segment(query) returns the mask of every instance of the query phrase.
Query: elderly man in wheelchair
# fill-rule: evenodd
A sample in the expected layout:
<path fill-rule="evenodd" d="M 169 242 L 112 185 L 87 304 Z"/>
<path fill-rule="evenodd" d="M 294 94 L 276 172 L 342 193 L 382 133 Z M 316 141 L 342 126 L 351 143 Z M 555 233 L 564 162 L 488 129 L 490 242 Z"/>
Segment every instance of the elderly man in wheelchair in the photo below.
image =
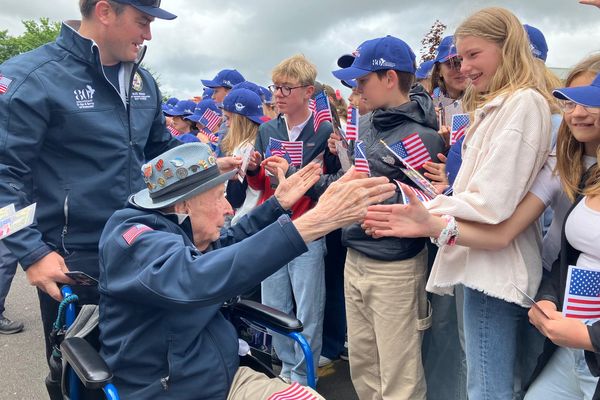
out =
<path fill-rule="evenodd" d="M 224 183 L 235 175 L 236 171 L 220 172 L 213 154 L 205 144 L 191 143 L 169 150 L 141 167 L 148 187 L 131 196 L 128 207 L 115 213 L 107 222 L 100 241 L 100 353 L 113 374 L 113 381 L 121 397 L 129 399 L 258 399 L 277 398 L 278 393 L 286 398 L 322 398 L 313 389 L 288 384 L 239 365 L 237 333 L 220 311 L 225 301 L 249 290 L 294 258 L 307 250 L 306 244 L 335 229 L 361 219 L 369 205 L 391 197 L 395 187 L 384 178 L 354 179 L 360 176 L 351 169 L 341 180 L 330 186 L 311 211 L 292 221 L 286 211 L 318 180 L 321 168 L 316 164 L 310 164 L 287 179 L 278 167 L 273 170 L 280 182 L 275 195 L 242 219 L 237 225 L 223 231 L 224 218 L 233 212 L 224 195 Z M 71 350 L 67 345 L 63 352 L 69 357 Z"/>

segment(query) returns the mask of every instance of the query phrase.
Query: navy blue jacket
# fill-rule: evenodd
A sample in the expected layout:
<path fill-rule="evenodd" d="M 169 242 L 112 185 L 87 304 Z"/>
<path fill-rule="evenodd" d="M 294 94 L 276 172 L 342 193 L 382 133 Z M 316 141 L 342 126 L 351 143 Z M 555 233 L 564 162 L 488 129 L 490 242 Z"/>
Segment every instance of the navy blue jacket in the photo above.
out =
<path fill-rule="evenodd" d="M 151 75 L 139 67 L 144 49 L 136 63 L 123 63 L 120 75 L 122 91 L 117 90 L 104 75 L 98 48 L 91 40 L 82 37 L 70 26 L 64 24 L 56 41 L 11 59 L 0 65 L 0 75 L 10 81 L 6 93 L 0 95 L 0 207 L 14 202 L 17 209 L 37 201 L 36 224 L 3 240 L 25 269 L 54 249 L 66 254 L 75 250 L 97 251 L 97 245 L 104 224 L 114 211 L 122 208 L 130 194 L 144 188 L 140 168 L 144 161 L 155 157 L 179 143 L 166 131 L 159 90 Z"/>
<path fill-rule="evenodd" d="M 124 399 L 225 400 L 239 362 L 237 336 L 233 327 L 219 311 L 223 302 L 252 288 L 280 268 L 307 250 L 306 245 L 276 199 L 272 197 L 240 220 L 238 224 L 227 230 L 208 252 L 201 252 L 193 245 L 189 218 L 179 225 L 176 216 L 130 208 L 116 212 L 107 223 L 100 240 L 100 328 L 101 354 L 113 371 L 116 385 Z M 122 236 L 135 225 L 143 232 L 129 244 Z"/>

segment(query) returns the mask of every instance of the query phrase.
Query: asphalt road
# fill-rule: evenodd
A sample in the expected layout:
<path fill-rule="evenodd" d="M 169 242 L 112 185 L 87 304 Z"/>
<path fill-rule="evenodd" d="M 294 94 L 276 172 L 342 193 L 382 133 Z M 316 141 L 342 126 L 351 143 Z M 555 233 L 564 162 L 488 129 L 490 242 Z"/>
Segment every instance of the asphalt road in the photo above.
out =
<path fill-rule="evenodd" d="M 5 315 L 11 319 L 20 321 L 25 324 L 25 329 L 20 333 L 12 335 L 0 335 L 0 400 L 29 400 L 48 399 L 44 384 L 44 379 L 47 373 L 47 367 L 44 357 L 43 333 L 39 315 L 39 307 L 36 289 L 28 284 L 24 272 L 18 267 L 6 304 Z M 349 379 L 348 362 L 339 360 L 324 368 L 319 369 L 319 392 L 329 400 L 352 400 L 357 398 Z"/>

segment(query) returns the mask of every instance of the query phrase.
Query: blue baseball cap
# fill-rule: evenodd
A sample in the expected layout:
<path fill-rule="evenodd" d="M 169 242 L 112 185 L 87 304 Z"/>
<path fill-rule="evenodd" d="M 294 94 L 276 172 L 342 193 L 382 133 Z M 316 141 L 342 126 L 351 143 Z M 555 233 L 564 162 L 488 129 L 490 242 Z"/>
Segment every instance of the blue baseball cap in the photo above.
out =
<path fill-rule="evenodd" d="M 547 58 L 548 48 L 547 43 L 543 34 L 540 30 L 530 25 L 524 24 L 524 27 L 527 33 L 529 38 L 530 46 L 532 53 L 535 57 L 540 59 L 545 62 Z"/>
<path fill-rule="evenodd" d="M 554 90 L 553 93 L 554 97 L 563 100 L 569 100 L 587 107 L 600 107 L 600 74 L 598 74 L 590 85 L 586 86 L 562 88 Z"/>
<path fill-rule="evenodd" d="M 199 122 L 203 115 L 206 110 L 210 109 L 220 115 L 222 115 L 222 111 L 217 106 L 214 100 L 209 98 L 208 99 L 204 99 L 197 104 L 194 110 L 193 114 L 189 115 L 183 118 L 196 122 Z"/>
<path fill-rule="evenodd" d="M 161 0 L 113 0 L 121 4 L 127 4 L 131 6 L 144 13 L 159 19 L 172 20 L 178 17 L 177 16 L 165 10 L 160 8 Z"/>
<path fill-rule="evenodd" d="M 264 121 L 264 117 L 261 98 L 255 93 L 248 89 L 240 88 L 231 90 L 226 96 L 223 101 L 222 108 L 227 111 L 241 115 L 258 124 L 262 124 Z"/>
<path fill-rule="evenodd" d="M 259 88 L 261 92 L 261 96 L 263 103 L 270 104 L 274 103 L 273 102 L 273 96 L 271 91 L 267 88 L 263 86 L 259 86 Z"/>
<path fill-rule="evenodd" d="M 214 92 L 214 89 L 206 87 L 205 87 L 203 91 L 202 98 L 202 99 L 206 99 L 211 98 Z"/>
<path fill-rule="evenodd" d="M 355 58 L 350 67 L 345 68 L 332 72 L 335 77 L 339 79 L 347 82 L 364 76 L 371 72 L 382 70 L 394 70 L 411 73 L 415 73 L 415 55 L 410 46 L 400 39 L 389 35 L 384 37 L 370 40 L 363 42 L 353 54 Z"/>
<path fill-rule="evenodd" d="M 175 97 L 171 97 L 165 102 L 167 103 L 162 104 L 162 111 L 165 112 L 166 112 L 172 108 L 173 106 L 180 100 Z"/>
<path fill-rule="evenodd" d="M 450 35 L 443 38 L 438 46 L 438 47 L 434 61 L 441 63 L 445 62 L 449 59 L 458 56 L 454 41 L 454 36 Z"/>
<path fill-rule="evenodd" d="M 255 93 L 262 99 L 262 92 L 259 85 L 249 81 L 244 81 L 235 85 L 234 85 L 232 89 L 246 89 L 250 90 Z"/>
<path fill-rule="evenodd" d="M 415 74 L 417 79 L 426 79 L 431 71 L 435 63 L 435 60 L 430 60 L 428 61 L 422 62 L 417 69 Z"/>
<path fill-rule="evenodd" d="M 217 74 L 213 80 L 201 80 L 203 85 L 210 88 L 224 87 L 230 89 L 237 84 L 241 83 L 245 80 L 241 73 L 234 69 L 224 69 Z"/>
<path fill-rule="evenodd" d="M 193 114 L 194 110 L 196 107 L 196 103 L 190 100 L 181 100 L 176 103 L 176 105 L 169 109 L 164 111 L 167 115 L 172 116 L 185 116 Z"/>

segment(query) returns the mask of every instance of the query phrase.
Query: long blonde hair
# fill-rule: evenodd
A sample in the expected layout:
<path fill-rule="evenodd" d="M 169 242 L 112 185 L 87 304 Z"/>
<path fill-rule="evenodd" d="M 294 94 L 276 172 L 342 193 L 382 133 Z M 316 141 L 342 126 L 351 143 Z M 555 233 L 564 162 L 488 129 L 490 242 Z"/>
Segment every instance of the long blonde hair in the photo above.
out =
<path fill-rule="evenodd" d="M 221 143 L 221 147 L 224 153 L 229 156 L 233 154 L 234 149 L 244 143 L 249 143 L 254 145 L 258 132 L 258 124 L 243 116 L 236 113 L 232 113 L 230 119 L 230 125 L 227 134 Z"/>
<path fill-rule="evenodd" d="M 567 124 L 563 119 L 558 131 L 556 150 L 557 156 L 557 163 L 556 170 L 560 177 L 563 188 L 568 197 L 572 202 L 579 194 L 588 195 L 600 195 L 600 168 L 596 165 L 590 169 L 590 173 L 585 183 L 585 187 L 583 191 L 579 190 L 579 185 L 582 175 L 585 171 L 585 167 L 583 159 L 585 152 L 585 147 L 584 143 L 577 141 Z M 595 75 L 600 73 L 600 52 L 590 56 L 579 63 L 571 70 L 565 82 L 565 86 L 570 86 L 574 80 L 582 74 L 589 73 Z M 596 158 L 600 158 L 600 145 L 596 151 Z"/>
<path fill-rule="evenodd" d="M 463 109 L 471 112 L 500 95 L 510 95 L 520 89 L 531 88 L 536 90 L 545 97 L 550 105 L 556 103 L 545 81 L 545 75 L 541 74 L 535 64 L 530 48 L 530 43 L 526 31 L 516 16 L 506 9 L 497 7 L 491 7 L 480 10 L 469 17 L 456 29 L 454 36 L 457 41 L 466 36 L 473 36 L 496 43 L 501 49 L 501 62 L 492 78 L 487 93 L 477 93 L 470 83 L 462 100 Z"/>

